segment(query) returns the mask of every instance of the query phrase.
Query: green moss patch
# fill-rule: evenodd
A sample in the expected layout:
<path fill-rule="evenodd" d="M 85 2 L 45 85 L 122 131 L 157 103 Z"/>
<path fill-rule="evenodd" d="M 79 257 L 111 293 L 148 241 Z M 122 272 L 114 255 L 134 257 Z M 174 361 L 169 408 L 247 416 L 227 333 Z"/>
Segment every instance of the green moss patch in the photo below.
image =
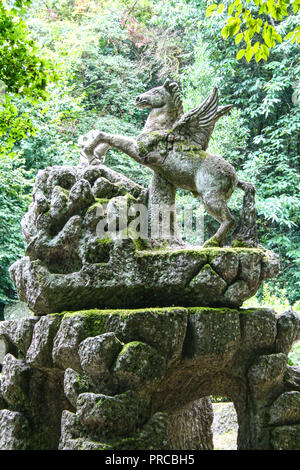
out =
<path fill-rule="evenodd" d="M 93 210 L 103 206 L 104 204 L 108 204 L 110 200 L 111 199 L 101 198 L 97 198 L 95 203 L 90 206 L 87 211 L 87 213 Z"/>
<path fill-rule="evenodd" d="M 94 336 L 102 334 L 107 331 L 107 327 L 108 321 L 110 316 L 114 315 L 118 316 L 120 320 L 127 318 L 132 315 L 137 315 L 141 313 L 146 313 L 159 315 L 163 316 L 168 313 L 176 313 L 178 310 L 183 311 L 187 311 L 187 309 L 182 307 L 168 307 L 166 308 L 152 308 L 130 309 L 105 309 L 103 310 L 95 309 L 76 311 L 66 311 L 59 313 L 51 314 L 51 316 L 63 316 L 64 318 L 68 318 L 72 317 L 79 316 L 84 318 L 86 328 L 89 332 L 89 336 Z"/>
<path fill-rule="evenodd" d="M 190 307 L 192 308 L 188 308 L 188 312 L 191 314 L 203 313 L 208 314 L 214 313 L 219 314 L 225 314 L 232 313 L 237 314 L 240 312 L 236 309 L 226 308 L 227 307 L 221 308 L 201 307 Z"/>

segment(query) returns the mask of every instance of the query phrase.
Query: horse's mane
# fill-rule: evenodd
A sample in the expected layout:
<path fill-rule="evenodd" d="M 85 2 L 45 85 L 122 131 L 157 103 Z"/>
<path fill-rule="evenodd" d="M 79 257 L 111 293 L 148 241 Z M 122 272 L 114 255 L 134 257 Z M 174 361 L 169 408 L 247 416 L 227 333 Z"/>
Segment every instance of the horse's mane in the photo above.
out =
<path fill-rule="evenodd" d="M 164 82 L 164 86 L 170 94 L 173 102 L 177 111 L 177 118 L 180 118 L 183 114 L 183 110 L 182 95 L 181 90 L 177 82 L 167 79 L 165 83 Z"/>

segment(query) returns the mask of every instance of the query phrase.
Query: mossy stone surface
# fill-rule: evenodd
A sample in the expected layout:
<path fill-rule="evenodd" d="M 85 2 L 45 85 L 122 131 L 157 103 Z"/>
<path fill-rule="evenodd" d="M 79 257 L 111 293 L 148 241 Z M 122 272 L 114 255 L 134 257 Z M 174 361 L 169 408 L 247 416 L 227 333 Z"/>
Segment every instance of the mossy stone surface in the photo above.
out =
<path fill-rule="evenodd" d="M 89 430 L 92 434 L 100 436 L 119 436 L 131 434 L 135 432 L 139 423 L 139 401 L 137 396 L 132 391 L 128 391 L 123 394 L 112 396 L 90 393 L 84 393 L 80 395 L 77 400 L 77 414 L 80 421 L 85 428 Z"/>
<path fill-rule="evenodd" d="M 124 345 L 117 358 L 112 370 L 118 381 L 120 387 L 125 390 L 129 388 L 147 388 L 147 386 L 154 386 L 164 375 L 166 371 L 166 360 L 157 350 L 145 343 L 138 341 L 134 341 Z M 146 394 L 146 389 L 142 391 Z"/>
<path fill-rule="evenodd" d="M 278 426 L 271 430 L 271 445 L 274 450 L 300 450 L 300 424 L 296 424 L 298 425 L 294 425 Z"/>
<path fill-rule="evenodd" d="M 26 302 L 32 311 L 40 315 L 69 310 L 75 311 L 84 309 L 165 307 L 178 304 L 187 307 L 200 305 L 214 307 L 240 307 L 245 300 L 255 294 L 262 281 L 278 274 L 279 260 L 275 254 L 259 248 L 208 247 L 186 246 L 165 243 L 162 249 L 156 249 L 154 240 L 141 238 L 131 226 L 132 216 L 124 221 L 120 214 L 123 208 L 128 215 L 133 205 L 147 200 L 147 190 L 101 164 L 98 168 L 73 168 L 57 167 L 44 170 L 37 180 L 32 204 L 22 223 L 24 235 L 27 243 L 27 256 L 18 261 L 11 267 L 10 272 L 20 299 Z M 186 143 L 178 142 L 191 157 L 206 159 L 207 154 Z M 116 224 L 121 232 L 117 235 L 113 229 Z M 161 136 L 153 135 L 151 139 L 158 140 Z"/>
<path fill-rule="evenodd" d="M 295 314 L 285 313 L 280 330 L 280 318 L 268 309 L 241 309 L 203 307 L 172 307 L 164 308 L 68 311 L 43 317 L 34 321 L 34 336 L 31 329 L 32 345 L 28 346 L 28 329 L 21 328 L 16 338 L 16 321 L 6 322 L 2 329 L 8 345 L 13 345 L 14 352 L 5 356 L 3 371 L 3 394 L 1 405 L 6 410 L 20 410 L 20 418 L 30 421 L 30 427 L 19 440 L 10 440 L 13 432 L 18 433 L 18 422 L 13 421 L 13 415 L 4 414 L 6 441 L 0 439 L 3 447 L 42 449 L 56 449 L 60 438 L 59 448 L 69 450 L 97 450 L 194 448 L 194 436 L 202 435 L 196 422 L 193 404 L 211 395 L 226 396 L 232 400 L 237 411 L 239 426 L 238 449 L 262 449 L 296 447 L 291 442 L 292 436 L 296 440 L 299 421 L 299 371 L 287 365 L 287 355 L 276 351 L 297 337 L 298 327 Z M 188 428 L 189 440 L 184 439 L 178 448 L 179 419 L 191 416 Z M 53 362 L 31 362 L 29 351 L 41 357 L 52 348 Z M 277 433 L 277 428 L 283 428 L 284 441 Z M 20 331 L 27 339 L 27 352 Z M 10 415 L 12 419 L 10 426 L 6 419 Z"/>
<path fill-rule="evenodd" d="M 300 392 L 296 391 L 290 391 L 282 394 L 278 397 L 272 405 L 269 411 L 270 418 L 269 423 L 272 425 L 283 425 L 292 424 L 300 422 Z"/>

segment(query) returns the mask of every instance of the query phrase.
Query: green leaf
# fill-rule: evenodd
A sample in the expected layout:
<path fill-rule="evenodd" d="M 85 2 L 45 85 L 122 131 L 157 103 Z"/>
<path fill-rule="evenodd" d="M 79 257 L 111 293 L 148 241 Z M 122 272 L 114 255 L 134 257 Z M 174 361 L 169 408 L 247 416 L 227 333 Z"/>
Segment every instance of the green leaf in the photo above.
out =
<path fill-rule="evenodd" d="M 228 8 L 228 16 L 231 16 L 235 8 L 235 4 L 233 2 Z"/>
<path fill-rule="evenodd" d="M 253 48 L 254 53 L 256 54 L 257 50 L 258 51 L 260 44 L 258 40 L 254 45 Z"/>
<path fill-rule="evenodd" d="M 227 25 L 222 29 L 221 33 L 223 38 L 227 39 L 228 38 L 230 33 L 229 34 L 229 29 Z"/>
<path fill-rule="evenodd" d="M 243 33 L 239 33 L 239 35 L 238 33 L 235 39 L 235 44 L 237 45 L 242 41 L 243 37 Z"/>
<path fill-rule="evenodd" d="M 242 50 L 239 50 L 236 56 L 236 59 L 239 60 L 244 56 L 246 51 L 245 49 L 240 49 Z"/>
<path fill-rule="evenodd" d="M 236 22 L 234 23 L 229 25 L 228 28 L 229 34 L 231 37 L 237 34 L 240 29 L 240 22 Z"/>
<path fill-rule="evenodd" d="M 218 6 L 217 4 L 213 4 L 209 6 L 206 10 L 206 17 L 210 17 L 215 11 Z"/>
<path fill-rule="evenodd" d="M 283 38 L 286 40 L 287 40 L 293 37 L 294 33 L 294 31 L 290 32 Z"/>
<path fill-rule="evenodd" d="M 249 49 L 248 47 L 245 53 L 245 57 L 248 62 L 250 62 L 250 61 L 252 58 L 254 54 L 254 51 L 252 47 L 250 45 Z"/>
<path fill-rule="evenodd" d="M 267 56 L 268 58 L 269 54 L 269 49 L 265 44 L 261 44 L 261 49 L 264 55 L 265 56 Z"/>
<path fill-rule="evenodd" d="M 224 4 L 223 3 L 219 4 L 219 5 L 217 9 L 217 13 L 220 14 L 223 12 L 224 8 Z"/>
<path fill-rule="evenodd" d="M 262 58 L 263 60 L 263 52 L 259 49 L 255 54 L 255 58 L 256 62 L 259 62 Z"/>

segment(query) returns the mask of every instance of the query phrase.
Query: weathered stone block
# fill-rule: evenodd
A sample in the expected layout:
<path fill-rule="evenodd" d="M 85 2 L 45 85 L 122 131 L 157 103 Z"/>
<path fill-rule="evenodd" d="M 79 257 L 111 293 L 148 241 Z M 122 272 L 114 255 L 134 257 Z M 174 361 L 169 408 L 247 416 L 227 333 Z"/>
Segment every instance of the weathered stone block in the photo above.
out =
<path fill-rule="evenodd" d="M 9 343 L 2 337 L 0 337 L 0 364 L 2 364 L 5 356 L 9 351 Z"/>
<path fill-rule="evenodd" d="M 170 444 L 167 431 L 168 418 L 165 413 L 155 413 L 141 429 L 141 430 L 129 437 L 107 438 L 97 439 L 97 441 L 87 437 L 86 438 L 78 437 L 78 430 L 79 428 L 77 415 L 67 412 L 63 412 L 62 421 L 62 435 L 59 448 L 62 450 L 143 450 L 165 450 L 170 449 Z"/>
<path fill-rule="evenodd" d="M 273 354 L 260 356 L 256 362 L 251 366 L 248 372 L 248 377 L 250 388 L 255 396 L 263 396 L 276 394 L 277 388 L 281 386 L 287 363 L 287 356 L 281 353 Z"/>
<path fill-rule="evenodd" d="M 240 306 L 246 299 L 250 297 L 250 290 L 247 283 L 243 280 L 237 280 L 232 284 L 228 287 L 224 294 L 224 304 L 231 306 Z"/>
<path fill-rule="evenodd" d="M 197 298 L 200 305 L 201 305 L 203 300 L 205 300 L 205 304 L 211 305 L 214 298 L 221 296 L 227 287 L 227 283 L 213 270 L 209 264 L 206 264 L 200 271 L 192 280 L 189 285 L 191 289 L 197 291 L 190 295 Z"/>
<path fill-rule="evenodd" d="M 78 351 L 82 368 L 86 375 L 92 377 L 96 377 L 108 371 L 108 370 L 112 365 L 122 348 L 122 344 L 113 332 L 109 332 L 98 336 L 86 338 L 85 340 L 80 343 Z"/>
<path fill-rule="evenodd" d="M 195 359 L 206 356 L 211 363 L 212 358 L 219 357 L 219 367 L 222 368 L 233 357 L 234 353 L 238 351 L 240 340 L 240 324 L 238 311 L 224 308 L 224 309 L 189 308 L 190 313 L 188 323 L 186 343 L 186 353 L 189 357 Z"/>
<path fill-rule="evenodd" d="M 300 392 L 296 391 L 292 391 L 290 392 L 286 392 L 280 395 L 275 401 L 269 410 L 269 414 L 270 418 L 269 423 L 272 425 L 284 425 L 298 423 L 298 421 L 300 425 Z"/>
<path fill-rule="evenodd" d="M 284 380 L 285 388 L 288 390 L 293 390 L 300 391 L 300 366 L 287 366 L 286 371 L 284 376 Z"/>
<path fill-rule="evenodd" d="M 181 356 L 186 330 L 188 311 L 183 308 L 170 307 L 166 308 L 115 311 L 105 316 L 106 328 L 107 331 L 115 331 L 115 333 L 120 340 L 126 343 L 137 341 L 145 342 L 156 349 L 166 358 L 169 365 L 179 360 Z"/>
<path fill-rule="evenodd" d="M 71 368 L 81 373 L 81 366 L 78 351 L 79 344 L 90 335 L 87 326 L 84 316 L 76 315 L 78 316 L 64 317 L 62 320 L 58 331 L 54 339 L 52 355 L 54 366 L 64 369 Z"/>
<path fill-rule="evenodd" d="M 141 432 L 137 434 L 130 446 L 130 442 L 126 443 L 126 440 L 123 444 L 124 449 L 128 448 L 129 443 L 129 448 L 141 450 L 145 449 L 152 450 L 166 450 L 171 448 L 168 436 L 168 417 L 166 413 L 156 412 L 158 413 L 153 414 L 147 423 L 142 427 Z"/>
<path fill-rule="evenodd" d="M 25 417 L 22 413 L 4 409 L 0 411 L 0 450 L 24 450 L 28 449 L 29 426 L 27 421 Z"/>
<path fill-rule="evenodd" d="M 272 251 L 266 251 L 264 256 L 262 260 L 261 273 L 263 279 L 271 278 L 271 279 L 277 276 L 279 271 L 280 266 L 280 262 L 279 255 L 278 255 Z"/>
<path fill-rule="evenodd" d="M 25 404 L 28 399 L 29 385 L 30 371 L 30 367 L 26 365 L 25 361 L 16 359 L 15 357 L 10 354 L 7 354 L 4 359 L 2 373 L 2 390 L 3 398 L 10 404 L 16 406 L 20 406 Z"/>
<path fill-rule="evenodd" d="M 272 348 L 274 345 L 277 332 L 277 325 L 275 313 L 273 310 L 260 308 L 259 310 L 254 308 L 245 310 L 241 309 L 240 312 L 241 330 L 243 345 L 245 347 L 250 348 L 254 351 L 262 350 L 265 348 Z"/>
<path fill-rule="evenodd" d="M 105 178 L 103 177 L 99 177 L 95 182 L 93 186 L 93 193 L 96 198 L 111 198 L 117 196 L 120 189 L 118 186 L 112 183 Z"/>
<path fill-rule="evenodd" d="M 98 443 L 94 443 L 93 442 L 94 446 L 87 445 L 87 439 L 81 438 L 79 437 L 82 431 L 79 419 L 76 414 L 66 410 L 62 411 L 61 428 L 61 434 L 58 449 L 61 450 L 99 450 L 99 446 Z"/>
<path fill-rule="evenodd" d="M 278 316 L 277 326 L 276 349 L 277 352 L 283 352 L 284 354 L 288 354 L 292 346 L 292 344 L 300 338 L 300 315 L 293 311 L 288 311 Z"/>
<path fill-rule="evenodd" d="M 128 343 L 124 346 L 119 355 L 113 368 L 114 375 L 115 375 L 122 390 L 138 388 L 142 388 L 142 389 L 153 382 L 156 383 L 162 378 L 166 370 L 166 359 L 158 353 L 155 349 L 148 345 L 138 341 Z"/>
<path fill-rule="evenodd" d="M 274 450 L 300 450 L 300 424 L 297 425 L 281 426 L 276 427 L 271 430 L 271 444 Z"/>
<path fill-rule="evenodd" d="M 46 174 L 45 177 L 42 173 L 42 171 L 39 172 L 39 176 L 37 185 L 41 191 L 45 191 L 47 187 L 47 190 L 50 194 L 56 186 L 60 186 L 65 189 L 69 190 L 76 182 L 76 168 L 69 166 L 53 166 L 45 170 Z"/>
<path fill-rule="evenodd" d="M 89 384 L 85 378 L 81 375 L 72 369 L 69 368 L 65 370 L 64 379 L 64 392 L 69 401 L 76 410 L 76 404 L 78 396 L 81 394 L 89 391 Z"/>
<path fill-rule="evenodd" d="M 239 260 L 239 277 L 246 282 L 252 293 L 253 289 L 255 292 L 260 284 L 261 266 L 261 255 L 255 252 L 249 253 L 241 253 Z"/>
<path fill-rule="evenodd" d="M 81 179 L 74 184 L 71 189 L 69 195 L 68 205 L 68 209 L 72 214 L 77 213 L 85 209 L 95 202 L 95 201 L 90 184 L 87 180 Z"/>
<path fill-rule="evenodd" d="M 122 344 L 116 337 L 114 333 L 110 332 L 98 336 L 86 338 L 79 346 L 79 354 L 81 365 L 85 375 L 88 379 L 91 386 L 91 391 L 97 391 L 106 394 L 113 394 L 117 389 L 117 381 L 111 374 L 109 370 L 113 363 L 116 359 L 118 354 L 122 348 Z"/>
<path fill-rule="evenodd" d="M 32 318 L 23 318 L 25 319 L 6 321 L 0 322 L 0 337 L 5 341 L 6 345 L 6 351 L 8 352 L 12 349 L 16 348 L 24 354 L 26 354 L 28 348 L 29 348 L 32 338 L 33 331 L 35 324 L 38 320 L 37 316 Z"/>
<path fill-rule="evenodd" d="M 86 393 L 79 395 L 77 402 L 77 414 L 83 426 L 95 435 L 106 436 L 119 436 L 133 433 L 136 429 L 139 422 L 139 402 L 137 396 L 131 391 L 120 395 L 110 396 L 100 394 Z"/>
<path fill-rule="evenodd" d="M 62 317 L 54 316 L 49 315 L 41 318 L 35 325 L 32 338 L 31 345 L 27 351 L 26 358 L 26 362 L 32 366 L 37 367 L 44 367 L 48 368 L 52 367 L 53 363 L 52 358 L 52 351 L 54 338 L 59 328 Z"/>
<path fill-rule="evenodd" d="M 67 216 L 68 206 L 69 192 L 63 188 L 59 186 L 55 186 L 53 191 L 52 194 L 50 204 L 50 216 L 55 220 L 60 219 Z"/>
<path fill-rule="evenodd" d="M 218 252 L 211 256 L 210 264 L 215 271 L 228 283 L 232 283 L 236 277 L 238 273 L 239 259 L 238 253 L 233 250 L 226 250 Z"/>

